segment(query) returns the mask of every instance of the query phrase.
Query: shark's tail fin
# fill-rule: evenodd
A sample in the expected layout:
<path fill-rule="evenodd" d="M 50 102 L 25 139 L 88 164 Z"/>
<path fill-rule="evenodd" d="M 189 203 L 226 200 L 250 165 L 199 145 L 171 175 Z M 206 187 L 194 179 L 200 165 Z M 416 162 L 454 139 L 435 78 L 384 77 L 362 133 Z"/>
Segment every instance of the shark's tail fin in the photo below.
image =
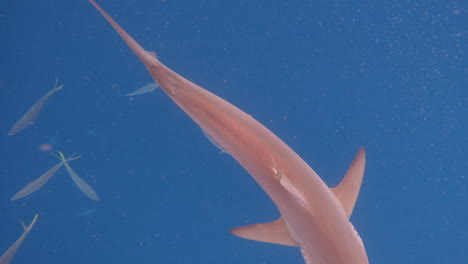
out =
<path fill-rule="evenodd" d="M 156 53 L 147 51 L 140 46 L 124 29 L 120 27 L 120 25 L 116 22 L 97 4 L 95 0 L 89 0 L 95 7 L 105 18 L 112 26 L 127 44 L 130 48 L 140 59 L 144 64 L 148 66 L 148 62 L 153 61 L 158 61 L 156 54 Z"/>

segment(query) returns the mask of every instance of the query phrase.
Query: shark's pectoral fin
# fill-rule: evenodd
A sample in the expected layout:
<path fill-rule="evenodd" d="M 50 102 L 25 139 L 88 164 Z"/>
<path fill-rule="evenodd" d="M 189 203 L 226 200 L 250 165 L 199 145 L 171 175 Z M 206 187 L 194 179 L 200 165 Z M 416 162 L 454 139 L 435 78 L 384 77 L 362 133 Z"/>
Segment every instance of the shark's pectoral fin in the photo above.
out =
<path fill-rule="evenodd" d="M 291 235 L 282 217 L 277 220 L 269 223 L 259 224 L 250 225 L 236 228 L 230 230 L 231 233 L 239 237 L 263 242 L 285 245 L 290 246 L 299 246 L 295 240 Z"/>
<path fill-rule="evenodd" d="M 331 189 L 341 203 L 348 218 L 350 217 L 353 211 L 359 192 L 361 185 L 365 167 L 365 151 L 363 147 L 361 147 L 352 163 L 349 168 L 340 184 L 335 187 Z"/>

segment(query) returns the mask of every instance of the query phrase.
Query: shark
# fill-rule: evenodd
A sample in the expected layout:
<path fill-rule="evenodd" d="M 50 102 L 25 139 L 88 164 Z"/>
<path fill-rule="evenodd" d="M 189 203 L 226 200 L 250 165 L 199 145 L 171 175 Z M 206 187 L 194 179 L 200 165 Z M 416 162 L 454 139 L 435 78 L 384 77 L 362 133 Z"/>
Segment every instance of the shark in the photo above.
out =
<path fill-rule="evenodd" d="M 368 259 L 363 242 L 350 220 L 360 190 L 365 168 L 365 149 L 361 147 L 341 182 L 333 188 L 329 188 L 311 167 L 285 143 L 273 133 L 250 115 L 220 97 L 184 78 L 160 62 L 155 53 L 147 51 L 141 46 L 111 17 L 93 0 L 89 0 L 111 25 L 146 67 L 150 74 L 160 87 L 207 135 L 214 143 L 228 153 L 253 177 L 275 204 L 281 215 L 279 219 L 271 222 L 245 226 L 232 229 L 230 233 L 243 238 L 264 242 L 299 247 L 306 263 L 327 264 L 368 264 Z"/>

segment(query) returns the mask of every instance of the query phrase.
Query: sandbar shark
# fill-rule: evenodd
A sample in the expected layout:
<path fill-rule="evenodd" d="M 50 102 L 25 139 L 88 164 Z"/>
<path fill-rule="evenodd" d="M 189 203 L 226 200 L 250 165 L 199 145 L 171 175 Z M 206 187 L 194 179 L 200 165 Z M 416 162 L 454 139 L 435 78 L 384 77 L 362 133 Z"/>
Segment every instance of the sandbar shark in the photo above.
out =
<path fill-rule="evenodd" d="M 349 219 L 352 212 L 360 189 L 365 167 L 365 148 L 360 149 L 341 183 L 334 188 L 329 188 L 308 164 L 280 139 L 251 116 L 223 99 L 184 78 L 161 63 L 153 52 L 146 51 L 109 16 L 94 0 L 89 0 L 107 20 L 146 67 L 153 78 L 170 98 L 203 129 L 203 131 L 247 170 L 274 202 L 281 214 L 278 220 L 268 223 L 235 228 L 230 232 L 241 237 L 266 242 L 300 247 L 305 263 L 326 264 L 367 264 L 368 260 L 363 242 Z"/>

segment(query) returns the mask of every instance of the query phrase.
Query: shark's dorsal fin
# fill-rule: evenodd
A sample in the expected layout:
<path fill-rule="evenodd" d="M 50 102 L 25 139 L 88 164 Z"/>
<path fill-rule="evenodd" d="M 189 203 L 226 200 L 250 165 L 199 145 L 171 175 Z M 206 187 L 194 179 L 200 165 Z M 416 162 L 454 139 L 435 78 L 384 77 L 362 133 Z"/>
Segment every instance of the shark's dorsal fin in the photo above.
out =
<path fill-rule="evenodd" d="M 277 220 L 272 222 L 267 223 L 250 225 L 236 228 L 230 230 L 231 233 L 239 237 L 263 242 L 285 245 L 290 246 L 299 246 L 295 240 L 291 235 L 282 217 Z"/>
<path fill-rule="evenodd" d="M 349 219 L 352 213 L 358 196 L 362 181 L 365 167 L 365 152 L 364 147 L 361 147 L 358 152 L 355 158 L 351 164 L 342 181 L 335 187 L 331 189 L 334 193 L 340 202 L 343 207 L 346 214 Z"/>

